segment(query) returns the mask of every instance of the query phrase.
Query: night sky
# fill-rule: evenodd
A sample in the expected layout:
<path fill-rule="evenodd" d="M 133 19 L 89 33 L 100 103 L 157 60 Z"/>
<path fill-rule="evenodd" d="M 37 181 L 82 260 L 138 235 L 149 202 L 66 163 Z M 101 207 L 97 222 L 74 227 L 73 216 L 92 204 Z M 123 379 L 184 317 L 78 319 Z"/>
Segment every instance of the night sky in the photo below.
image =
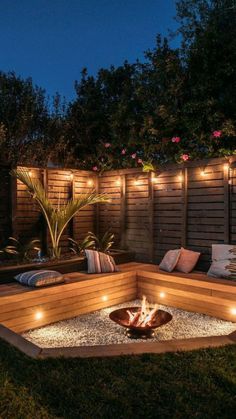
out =
<path fill-rule="evenodd" d="M 69 100 L 74 97 L 74 80 L 79 80 L 82 68 L 87 66 L 89 74 L 96 74 L 97 70 L 102 67 L 106 68 L 113 64 L 117 66 L 122 64 L 126 58 L 130 62 L 134 62 L 138 58 L 142 60 L 144 50 L 154 47 L 157 33 L 168 36 L 168 28 L 174 29 L 176 24 L 173 18 L 175 14 L 175 0 L 0 0 L 0 40 L 1 44 L 0 71 L 14 71 L 23 77 L 31 76 L 36 84 L 44 88 L 51 95 L 57 91 Z"/>

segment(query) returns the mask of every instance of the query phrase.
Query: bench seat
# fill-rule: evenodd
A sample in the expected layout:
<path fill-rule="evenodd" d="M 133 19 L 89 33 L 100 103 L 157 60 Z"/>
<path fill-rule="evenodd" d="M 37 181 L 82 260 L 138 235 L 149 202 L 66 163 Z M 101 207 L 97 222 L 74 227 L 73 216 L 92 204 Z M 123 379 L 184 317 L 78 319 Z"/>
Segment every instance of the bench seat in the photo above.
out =
<path fill-rule="evenodd" d="M 167 273 L 159 270 L 157 265 L 132 262 L 119 265 L 120 272 L 109 274 L 88 274 L 84 272 L 73 272 L 65 275 L 65 283 L 38 289 L 28 287 L 15 283 L 0 285 L 0 323 L 13 330 L 20 333 L 30 329 L 37 328 L 58 321 L 131 300 L 146 295 L 150 302 L 155 302 L 196 312 L 203 313 L 231 321 L 236 321 L 236 315 L 232 312 L 236 307 L 236 283 L 225 279 L 212 279 L 202 272 L 194 272 L 190 274 L 185 274 L 177 272 Z"/>

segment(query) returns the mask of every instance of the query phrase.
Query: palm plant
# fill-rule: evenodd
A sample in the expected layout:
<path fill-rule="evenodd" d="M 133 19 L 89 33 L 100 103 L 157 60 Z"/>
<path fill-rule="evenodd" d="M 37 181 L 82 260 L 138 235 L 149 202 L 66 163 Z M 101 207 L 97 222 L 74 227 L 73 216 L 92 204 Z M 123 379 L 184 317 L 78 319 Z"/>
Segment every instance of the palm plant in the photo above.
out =
<path fill-rule="evenodd" d="M 72 238 L 68 238 L 69 243 L 71 252 L 77 255 L 84 253 L 84 250 L 90 248 L 94 248 L 95 243 L 93 239 L 88 235 L 81 241 L 77 241 Z"/>
<path fill-rule="evenodd" d="M 98 194 L 94 191 L 85 194 L 81 194 L 77 199 L 72 199 L 62 206 L 59 205 L 55 208 L 47 197 L 45 189 L 39 180 L 31 177 L 27 170 L 19 168 L 11 171 L 11 175 L 15 177 L 25 184 L 30 194 L 37 202 L 45 218 L 48 228 L 51 240 L 52 248 L 52 258 L 60 258 L 60 251 L 59 242 L 64 231 L 71 219 L 76 215 L 78 211 L 87 206 L 93 204 L 105 202 L 109 202 L 108 196 L 104 194 Z"/>
<path fill-rule="evenodd" d="M 94 248 L 99 251 L 102 252 L 106 253 L 110 249 L 114 242 L 114 234 L 109 231 L 106 231 L 103 236 L 97 236 L 92 232 L 88 232 L 88 234 L 87 238 L 94 242 Z"/>

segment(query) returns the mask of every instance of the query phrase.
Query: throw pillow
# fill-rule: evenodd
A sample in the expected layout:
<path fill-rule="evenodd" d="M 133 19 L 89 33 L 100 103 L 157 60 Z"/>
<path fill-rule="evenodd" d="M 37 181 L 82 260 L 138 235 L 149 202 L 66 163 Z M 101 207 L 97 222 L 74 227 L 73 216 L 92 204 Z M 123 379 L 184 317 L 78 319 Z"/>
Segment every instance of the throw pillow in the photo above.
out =
<path fill-rule="evenodd" d="M 115 272 L 119 271 L 112 256 L 109 255 L 98 251 L 86 249 L 85 252 L 87 258 L 88 264 L 88 273 L 106 273 Z"/>
<path fill-rule="evenodd" d="M 25 285 L 32 287 L 41 287 L 60 283 L 64 282 L 64 278 L 62 274 L 56 271 L 48 270 L 32 270 L 27 272 L 21 273 L 15 276 L 15 279 L 22 284 Z"/>
<path fill-rule="evenodd" d="M 235 246 L 227 244 L 212 244 L 212 258 L 213 262 L 215 259 L 216 261 L 221 260 L 231 259 L 235 258 L 235 256 L 231 251 Z"/>
<path fill-rule="evenodd" d="M 182 248 L 181 249 L 180 256 L 178 260 L 178 262 L 175 268 L 178 271 L 185 273 L 189 273 L 193 270 L 197 263 L 201 253 L 190 250 Z"/>
<path fill-rule="evenodd" d="M 164 270 L 162 271 L 172 272 L 175 268 L 178 262 L 180 255 L 181 249 L 174 249 L 176 250 L 171 250 L 167 251 L 167 252 L 162 260 L 159 265 L 159 269 Z"/>
<path fill-rule="evenodd" d="M 226 259 L 227 260 L 223 260 L 213 261 L 207 273 L 207 275 L 212 277 L 219 278 L 224 278 L 232 280 L 236 280 L 235 262 L 233 266 L 232 264 L 232 260 Z M 232 272 L 231 269 L 235 269 Z"/>

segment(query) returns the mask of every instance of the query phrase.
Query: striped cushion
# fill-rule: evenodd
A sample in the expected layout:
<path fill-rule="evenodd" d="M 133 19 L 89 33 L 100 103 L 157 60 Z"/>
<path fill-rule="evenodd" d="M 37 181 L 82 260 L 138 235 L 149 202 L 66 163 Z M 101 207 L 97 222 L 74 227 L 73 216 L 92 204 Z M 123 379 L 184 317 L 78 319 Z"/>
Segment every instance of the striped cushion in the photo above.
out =
<path fill-rule="evenodd" d="M 22 284 L 34 287 L 39 287 L 44 286 L 51 285 L 64 282 L 64 278 L 62 274 L 56 271 L 48 270 L 32 270 L 27 272 L 21 273 L 15 276 L 15 279 Z"/>
<path fill-rule="evenodd" d="M 119 271 L 112 256 L 110 256 L 104 253 L 93 250 L 90 250 L 86 249 L 85 251 L 88 263 L 88 273 L 106 273 L 115 272 Z"/>

